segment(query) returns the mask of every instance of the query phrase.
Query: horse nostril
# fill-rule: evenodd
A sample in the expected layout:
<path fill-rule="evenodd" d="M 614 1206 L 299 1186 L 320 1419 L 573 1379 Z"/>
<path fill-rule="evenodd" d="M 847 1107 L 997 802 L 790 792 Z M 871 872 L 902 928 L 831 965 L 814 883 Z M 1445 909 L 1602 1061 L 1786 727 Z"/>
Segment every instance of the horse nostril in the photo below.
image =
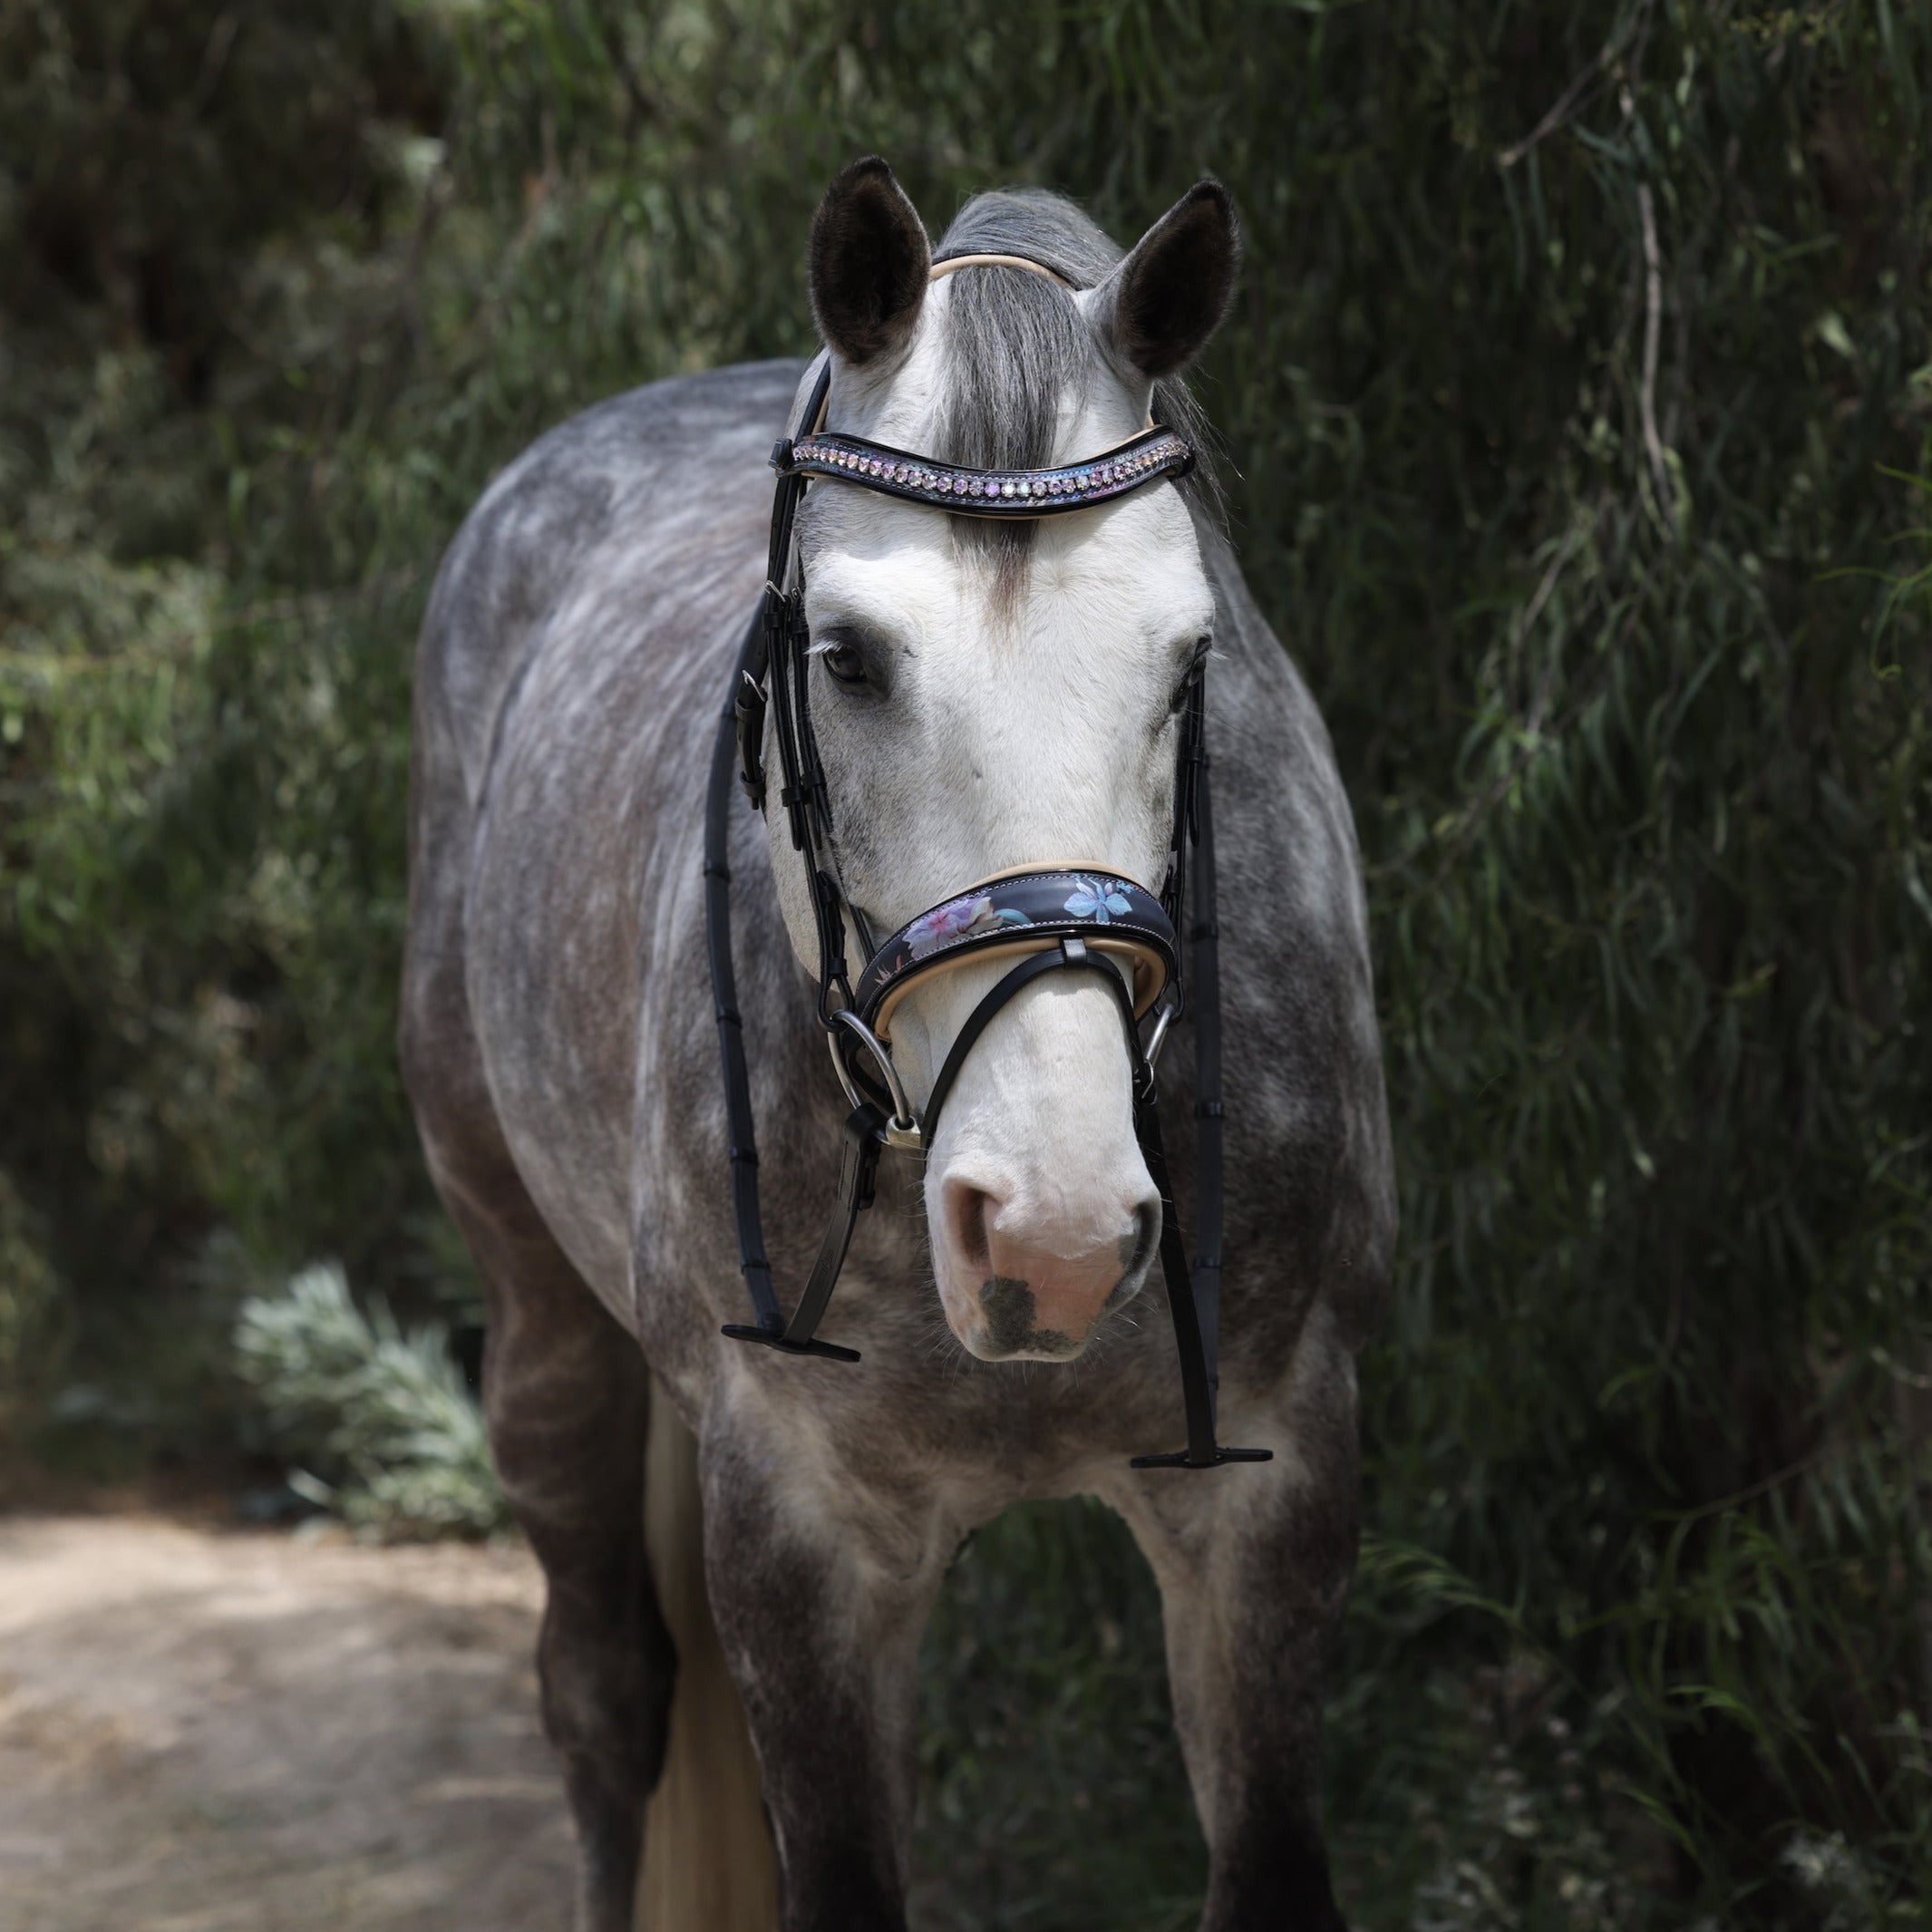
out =
<path fill-rule="evenodd" d="M 952 1182 L 946 1188 L 949 1231 L 956 1251 L 967 1271 L 981 1278 L 992 1272 L 987 1221 L 998 1205 L 985 1190 L 965 1182 Z"/>
<path fill-rule="evenodd" d="M 1162 1222 L 1161 1210 L 1159 1202 L 1143 1202 L 1136 1209 L 1136 1227 L 1134 1232 L 1121 1238 L 1121 1255 L 1123 1282 L 1137 1274 L 1149 1259 L 1159 1238 Z"/>

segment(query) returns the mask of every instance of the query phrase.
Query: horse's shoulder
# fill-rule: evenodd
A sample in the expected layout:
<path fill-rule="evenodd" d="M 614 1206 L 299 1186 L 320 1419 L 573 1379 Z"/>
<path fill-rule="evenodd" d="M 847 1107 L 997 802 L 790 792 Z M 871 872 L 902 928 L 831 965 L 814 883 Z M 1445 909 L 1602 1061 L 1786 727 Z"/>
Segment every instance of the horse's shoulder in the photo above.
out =
<path fill-rule="evenodd" d="M 724 498 L 769 490 L 763 459 L 784 421 L 803 365 L 774 360 L 672 378 L 601 400 L 543 433 L 499 473 L 465 518 L 441 563 L 419 637 L 415 677 L 419 722 L 437 719 L 458 747 L 465 790 L 474 795 L 503 704 L 560 604 L 595 583 L 617 552 L 646 539 L 675 545 L 684 520 L 702 508 L 714 519 Z"/>
<path fill-rule="evenodd" d="M 782 426 L 802 365 L 790 360 L 743 364 L 662 381 L 599 401 L 546 432 L 498 474 L 465 519 L 444 558 L 430 607 L 429 626 L 478 631 L 477 616 L 498 614 L 506 598 L 527 611 L 569 581 L 635 497 L 655 489 L 672 476 L 743 467 L 747 455 L 762 456 Z"/>

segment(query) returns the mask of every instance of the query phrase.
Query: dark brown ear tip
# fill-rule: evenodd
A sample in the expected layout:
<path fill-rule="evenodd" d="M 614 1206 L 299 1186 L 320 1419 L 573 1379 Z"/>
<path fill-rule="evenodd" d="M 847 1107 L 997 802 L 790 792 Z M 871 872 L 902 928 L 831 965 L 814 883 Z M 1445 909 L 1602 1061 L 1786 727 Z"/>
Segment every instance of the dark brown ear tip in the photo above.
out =
<path fill-rule="evenodd" d="M 859 158 L 843 167 L 829 183 L 814 216 L 815 228 L 839 218 L 842 210 L 867 206 L 888 209 L 895 217 L 911 207 L 891 168 L 882 157 L 872 155 Z"/>
<path fill-rule="evenodd" d="M 896 178 L 888 162 L 880 155 L 873 154 L 859 158 L 849 162 L 834 177 L 827 193 L 832 193 L 857 186 L 862 180 L 880 178 L 897 186 Z"/>
<path fill-rule="evenodd" d="M 1232 219 L 1234 212 L 1233 198 L 1230 192 L 1218 178 L 1210 175 L 1200 178 L 1182 198 L 1181 206 L 1209 202 L 1215 204 Z"/>
<path fill-rule="evenodd" d="M 1238 218 L 1231 193 L 1217 178 L 1205 177 L 1189 189 L 1174 211 L 1177 217 L 1195 223 L 1212 222 L 1222 228 L 1231 247 L 1238 252 L 1241 243 Z"/>

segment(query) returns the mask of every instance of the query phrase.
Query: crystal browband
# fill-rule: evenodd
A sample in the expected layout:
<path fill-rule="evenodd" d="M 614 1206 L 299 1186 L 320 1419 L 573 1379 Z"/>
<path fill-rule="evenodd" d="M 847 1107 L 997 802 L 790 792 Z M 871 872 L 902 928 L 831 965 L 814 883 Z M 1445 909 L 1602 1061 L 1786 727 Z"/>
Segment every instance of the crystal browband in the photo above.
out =
<path fill-rule="evenodd" d="M 1040 471 L 990 471 L 949 465 L 862 439 L 822 432 L 776 445 L 772 461 L 781 475 L 795 473 L 853 481 L 881 492 L 961 514 L 995 518 L 1031 518 L 1109 500 L 1165 477 L 1182 478 L 1193 469 L 1196 458 L 1190 444 L 1170 429 L 1157 427 L 1084 461 Z"/>

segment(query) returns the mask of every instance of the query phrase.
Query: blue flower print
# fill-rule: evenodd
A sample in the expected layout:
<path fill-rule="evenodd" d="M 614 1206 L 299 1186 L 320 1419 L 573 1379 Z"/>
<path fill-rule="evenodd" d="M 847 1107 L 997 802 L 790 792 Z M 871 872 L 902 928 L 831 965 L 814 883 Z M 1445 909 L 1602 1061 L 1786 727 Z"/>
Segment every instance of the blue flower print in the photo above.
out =
<path fill-rule="evenodd" d="M 1091 880 L 1082 878 L 1077 880 L 1079 889 L 1064 902 L 1064 910 L 1076 917 L 1092 917 L 1099 924 L 1110 924 L 1114 916 L 1124 916 L 1132 909 L 1123 884 L 1117 880 Z"/>

